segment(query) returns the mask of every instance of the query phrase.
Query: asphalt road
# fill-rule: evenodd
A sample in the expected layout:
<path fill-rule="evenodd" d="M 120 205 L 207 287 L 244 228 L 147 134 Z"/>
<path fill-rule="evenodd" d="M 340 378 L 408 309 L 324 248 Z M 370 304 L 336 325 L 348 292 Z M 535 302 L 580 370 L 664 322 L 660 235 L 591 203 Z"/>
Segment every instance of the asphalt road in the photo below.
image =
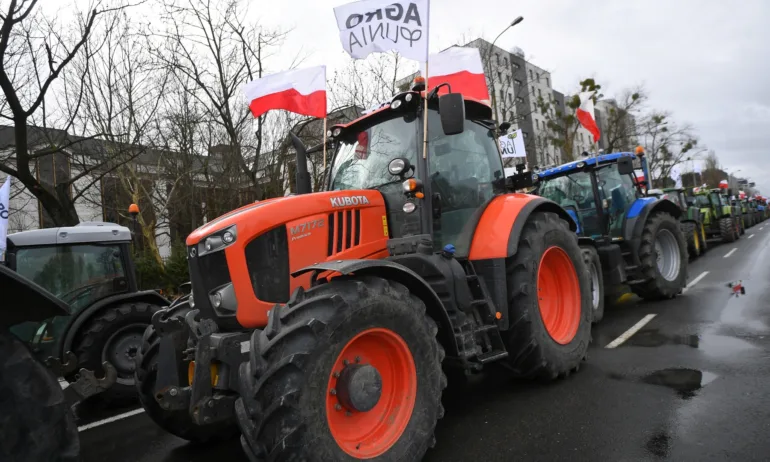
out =
<path fill-rule="evenodd" d="M 770 460 L 770 286 L 770 221 L 751 227 L 739 241 L 731 244 L 713 243 L 705 255 L 689 264 L 689 286 L 683 295 L 667 302 L 647 303 L 634 299 L 608 310 L 602 323 L 595 327 L 589 359 L 577 374 L 548 385 L 514 381 L 493 372 L 474 381 L 467 389 L 448 389 L 444 398 L 446 416 L 438 423 L 436 448 L 428 452 L 425 461 L 531 460 L 564 461 L 639 461 Z M 132 409 L 110 412 L 81 411 L 81 442 L 84 461 L 170 462 L 223 460 L 246 461 L 237 441 L 197 447 L 162 431 L 140 410 L 129 416 L 102 420 Z M 735 298 L 726 284 L 742 279 L 747 294 Z M 616 348 L 605 348 L 631 328 L 648 321 Z"/>

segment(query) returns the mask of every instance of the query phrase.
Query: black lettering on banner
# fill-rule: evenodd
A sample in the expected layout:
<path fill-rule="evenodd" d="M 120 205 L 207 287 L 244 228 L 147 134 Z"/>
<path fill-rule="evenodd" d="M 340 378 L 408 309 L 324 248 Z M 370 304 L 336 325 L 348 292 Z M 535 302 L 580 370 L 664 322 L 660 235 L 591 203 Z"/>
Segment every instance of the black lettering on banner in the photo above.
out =
<path fill-rule="evenodd" d="M 377 9 L 376 11 L 368 13 L 366 13 L 366 21 L 367 23 L 371 22 L 375 15 L 377 20 L 382 20 L 382 11 L 381 9 Z"/>
<path fill-rule="evenodd" d="M 412 46 L 413 42 L 421 40 L 422 35 L 422 29 L 416 29 L 412 31 L 404 27 L 401 27 L 401 37 L 410 42 L 410 46 Z"/>
<path fill-rule="evenodd" d="M 385 36 L 394 43 L 398 43 L 399 36 L 398 33 L 398 26 L 395 26 L 395 31 L 394 38 L 390 38 L 390 32 L 391 28 L 389 23 L 385 24 L 386 28 Z"/>
<path fill-rule="evenodd" d="M 399 21 L 403 14 L 403 7 L 397 3 L 390 6 L 385 9 L 385 14 L 387 18 L 393 21 Z"/>
<path fill-rule="evenodd" d="M 414 3 L 410 3 L 409 7 L 408 7 L 404 21 L 405 24 L 408 24 L 410 20 L 416 22 L 417 26 L 421 27 L 422 26 L 418 8 Z"/>
<path fill-rule="evenodd" d="M 369 37 L 370 41 L 372 41 L 376 40 L 378 34 L 381 36 L 379 37 L 385 39 L 385 35 L 383 34 L 384 28 L 384 24 L 381 23 L 376 26 L 376 29 L 373 29 L 371 25 L 368 26 L 369 32 Z"/>
<path fill-rule="evenodd" d="M 0 204 L 0 219 L 2 219 L 7 220 L 9 217 L 9 211 L 5 209 L 4 205 L 2 204 Z"/>
<path fill-rule="evenodd" d="M 353 14 L 348 17 L 346 21 L 346 25 L 347 29 L 351 29 L 357 26 L 363 22 L 363 16 L 359 14 Z M 355 20 L 355 23 L 352 22 Z"/>
<path fill-rule="evenodd" d="M 358 40 L 354 32 L 350 32 L 349 43 L 349 47 L 352 51 L 354 43 L 360 47 L 364 47 L 363 46 Z"/>

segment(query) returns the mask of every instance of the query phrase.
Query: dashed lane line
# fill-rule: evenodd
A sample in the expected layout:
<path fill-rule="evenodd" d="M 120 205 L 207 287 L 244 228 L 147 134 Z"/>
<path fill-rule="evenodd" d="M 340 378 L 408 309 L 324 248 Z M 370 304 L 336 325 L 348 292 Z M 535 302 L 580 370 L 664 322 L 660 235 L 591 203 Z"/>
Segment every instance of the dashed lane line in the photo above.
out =
<path fill-rule="evenodd" d="M 754 234 L 750 234 L 752 235 L 749 235 L 748 239 L 750 239 L 754 237 Z"/>
<path fill-rule="evenodd" d="M 630 338 L 654 318 L 657 314 L 648 314 L 633 326 L 610 343 L 604 348 L 610 349 L 615 348 L 621 345 Z"/>
<path fill-rule="evenodd" d="M 104 425 L 120 420 L 128 418 L 146 412 L 142 407 L 137 409 L 120 414 L 101 420 L 82 426 L 78 427 L 78 431 L 80 432 L 84 431 Z"/>
<path fill-rule="evenodd" d="M 726 254 L 725 254 L 723 258 L 729 258 L 732 254 L 738 250 L 737 247 L 731 250 Z"/>
<path fill-rule="evenodd" d="M 710 273 L 708 272 L 710 271 L 705 271 L 699 275 L 690 282 L 687 285 L 683 290 L 683 293 L 687 292 L 686 291 L 694 286 Z"/>

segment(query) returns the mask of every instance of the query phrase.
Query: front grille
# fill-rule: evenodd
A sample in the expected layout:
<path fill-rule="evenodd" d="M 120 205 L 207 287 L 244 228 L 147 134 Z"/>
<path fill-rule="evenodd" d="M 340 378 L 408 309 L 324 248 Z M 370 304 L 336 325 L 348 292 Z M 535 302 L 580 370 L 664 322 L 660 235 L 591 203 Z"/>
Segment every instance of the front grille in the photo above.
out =
<path fill-rule="evenodd" d="M 200 277 L 204 284 L 204 287 L 207 293 L 214 289 L 231 282 L 231 280 L 226 258 L 224 250 L 202 255 L 204 256 L 198 258 Z"/>
<path fill-rule="evenodd" d="M 328 238 L 327 255 L 331 256 L 353 247 L 359 245 L 361 237 L 361 214 L 360 210 L 347 210 L 328 214 L 329 231 Z"/>
<path fill-rule="evenodd" d="M 287 229 L 284 224 L 259 236 L 247 244 L 245 251 L 247 266 L 255 295 L 260 300 L 273 303 L 287 303 L 290 293 L 290 274 L 288 247 Z"/>

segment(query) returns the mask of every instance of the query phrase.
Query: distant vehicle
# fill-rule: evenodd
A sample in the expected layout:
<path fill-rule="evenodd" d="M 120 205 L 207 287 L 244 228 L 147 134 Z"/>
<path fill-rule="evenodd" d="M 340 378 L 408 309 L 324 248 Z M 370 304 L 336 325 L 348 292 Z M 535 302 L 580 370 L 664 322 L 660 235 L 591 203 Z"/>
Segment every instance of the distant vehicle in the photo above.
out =
<path fill-rule="evenodd" d="M 694 203 L 699 207 L 704 218 L 704 222 L 707 236 L 711 237 L 720 236 L 723 242 L 733 242 L 740 238 L 740 229 L 739 218 L 736 214 L 735 208 L 731 206 L 729 199 L 723 194 L 722 189 L 717 188 L 709 190 L 708 189 L 694 188 Z"/>
<path fill-rule="evenodd" d="M 646 196 L 641 187 L 649 176 L 643 151 L 636 149 L 643 166 L 644 177 L 640 179 L 634 172 L 633 164 L 634 154 L 625 152 L 588 157 L 536 173 L 538 189 L 534 192 L 562 206 L 577 224 L 579 241 L 592 281 L 593 318 L 595 322 L 603 318 L 605 288 L 627 283 L 633 292 L 646 299 L 672 298 L 683 291 L 687 275 L 687 252 L 686 241 L 678 222 L 683 213 L 681 208 L 670 200 Z"/>
<path fill-rule="evenodd" d="M 25 322 L 12 328 L 12 332 L 28 344 L 33 352 L 40 358 L 54 357 L 66 364 L 66 353 L 72 351 L 80 365 L 99 372 L 103 361 L 109 361 L 117 371 L 117 381 L 110 390 L 100 395 L 104 401 L 121 402 L 135 397 L 134 376 L 134 357 L 141 346 L 142 336 L 154 313 L 170 303 L 154 290 L 139 291 L 130 249 L 131 234 L 128 228 L 111 223 L 91 222 L 68 227 L 33 230 L 9 235 L 6 266 L 62 299 L 69 309 L 69 315 L 58 315 L 48 319 Z M 77 379 L 73 371 L 63 376 L 71 383 Z"/>
<path fill-rule="evenodd" d="M 675 203 L 683 212 L 680 218 L 680 225 L 687 241 L 688 251 L 691 258 L 696 258 L 707 249 L 707 238 L 703 221 L 703 215 L 700 210 L 695 204 L 694 199 L 689 199 L 685 193 L 685 188 L 666 188 L 662 189 L 651 189 L 647 191 L 648 196 L 652 196 L 667 199 Z"/>

